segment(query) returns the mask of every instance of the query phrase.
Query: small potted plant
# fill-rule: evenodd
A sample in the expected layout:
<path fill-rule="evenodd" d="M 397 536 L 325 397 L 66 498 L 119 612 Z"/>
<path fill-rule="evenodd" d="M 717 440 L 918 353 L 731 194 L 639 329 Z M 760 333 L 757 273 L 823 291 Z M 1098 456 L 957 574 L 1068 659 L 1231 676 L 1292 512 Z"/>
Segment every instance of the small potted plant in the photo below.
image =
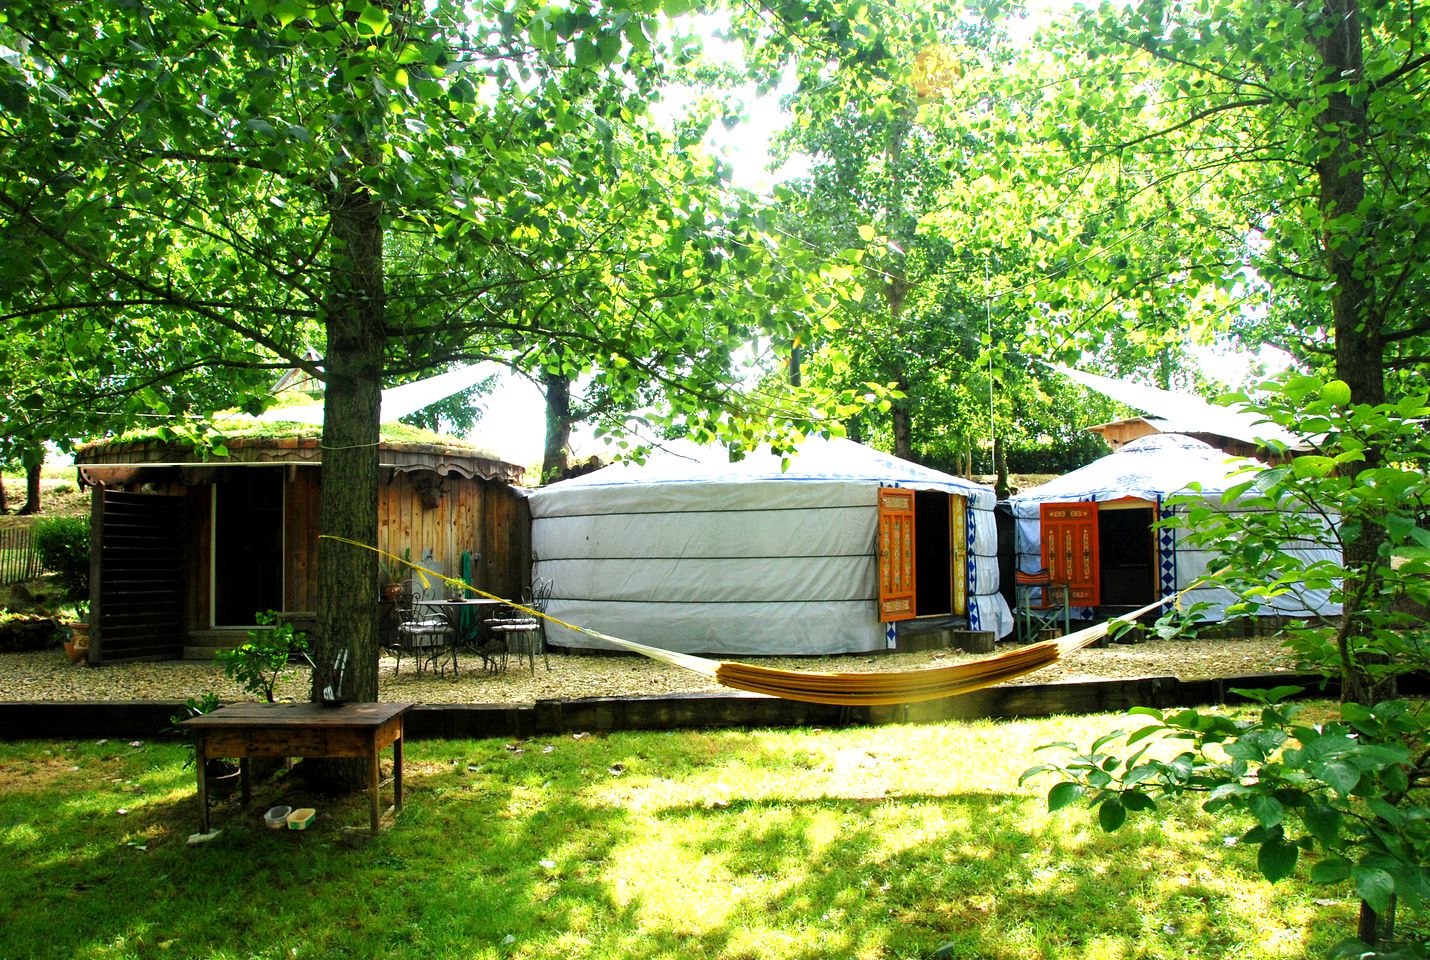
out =
<path fill-rule="evenodd" d="M 241 777 L 240 767 L 230 759 L 212 758 L 205 761 L 204 770 L 205 791 L 209 797 L 220 798 L 232 795 L 240 785 Z M 192 766 L 197 760 L 197 747 L 189 731 L 179 725 L 182 721 L 209 713 L 221 706 L 218 696 L 210 690 L 199 697 L 186 700 L 180 712 L 170 717 L 174 729 L 189 739 L 190 755 L 184 766 Z"/>
<path fill-rule="evenodd" d="M 65 651 L 72 663 L 87 662 L 89 646 L 89 601 L 79 601 L 74 605 L 72 617 L 61 619 L 60 624 L 69 632 L 64 644 Z"/>
<path fill-rule="evenodd" d="M 395 601 L 402 590 L 408 569 L 407 561 L 410 556 L 410 548 L 406 548 L 401 559 L 394 556 L 386 557 L 381 561 L 382 585 L 382 600 L 390 602 Z"/>

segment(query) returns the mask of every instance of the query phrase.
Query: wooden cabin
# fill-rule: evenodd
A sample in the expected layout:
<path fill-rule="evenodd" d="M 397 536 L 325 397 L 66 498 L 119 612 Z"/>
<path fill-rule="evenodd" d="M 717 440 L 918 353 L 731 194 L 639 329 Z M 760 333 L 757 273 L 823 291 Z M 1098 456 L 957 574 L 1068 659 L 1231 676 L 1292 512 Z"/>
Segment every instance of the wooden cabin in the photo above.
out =
<path fill-rule="evenodd" d="M 317 437 L 227 437 L 225 457 L 201 457 L 189 445 L 156 439 L 105 441 L 82 447 L 75 457 L 80 480 L 93 488 L 91 527 L 91 662 L 212 657 L 214 650 L 242 643 L 255 625 L 255 613 L 272 610 L 298 622 L 313 619 L 317 606 L 318 522 L 323 463 Z M 518 486 L 525 470 L 456 441 L 432 435 L 434 442 L 382 442 L 378 548 L 455 576 L 460 572 L 464 552 L 470 555 L 477 587 L 505 596 L 519 595 L 530 574 L 530 525 L 525 493 Z M 374 553 L 374 604 L 379 557 Z"/>
<path fill-rule="evenodd" d="M 1194 422 L 1173 422 L 1165 418 L 1150 416 L 1136 416 L 1086 427 L 1087 431 L 1101 436 L 1113 452 L 1120 450 L 1124 445 L 1147 436 L 1162 434 L 1178 434 L 1192 437 L 1231 456 L 1258 459 L 1274 464 L 1294 458 L 1296 449 L 1289 449 L 1284 456 L 1270 454 L 1265 444 L 1209 429 L 1202 429 Z"/>

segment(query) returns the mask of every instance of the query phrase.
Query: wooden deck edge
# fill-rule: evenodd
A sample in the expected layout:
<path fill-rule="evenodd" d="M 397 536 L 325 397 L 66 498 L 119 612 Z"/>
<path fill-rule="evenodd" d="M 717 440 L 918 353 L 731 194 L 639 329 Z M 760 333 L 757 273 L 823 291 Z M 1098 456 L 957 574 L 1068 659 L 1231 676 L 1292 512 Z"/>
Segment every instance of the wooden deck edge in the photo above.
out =
<path fill-rule="evenodd" d="M 1166 677 L 998 686 L 957 697 L 917 704 L 871 707 L 844 707 L 805 703 L 734 691 L 526 702 L 511 704 L 432 704 L 416 706 L 406 717 L 407 739 L 523 738 L 564 733 L 745 727 L 845 726 L 961 719 L 1005 719 L 1120 711 L 1136 706 L 1167 708 L 1239 702 L 1232 689 L 1268 689 L 1279 686 L 1302 686 L 1310 697 L 1335 697 L 1338 691 L 1315 674 L 1268 673 L 1189 681 Z M 51 739 L 150 739 L 174 737 L 171 720 L 183 705 L 176 701 L 0 702 L 0 740 Z M 1404 690 L 1424 692 L 1427 684 L 1406 681 Z"/>

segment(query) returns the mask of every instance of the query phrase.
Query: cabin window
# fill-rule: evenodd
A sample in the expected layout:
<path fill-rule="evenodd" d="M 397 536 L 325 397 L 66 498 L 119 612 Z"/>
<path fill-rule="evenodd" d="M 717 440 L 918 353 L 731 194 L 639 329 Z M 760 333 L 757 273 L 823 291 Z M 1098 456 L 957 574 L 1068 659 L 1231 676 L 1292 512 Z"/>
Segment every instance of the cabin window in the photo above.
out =
<path fill-rule="evenodd" d="M 214 627 L 255 625 L 255 613 L 283 609 L 283 510 L 284 478 L 282 468 L 257 467 L 228 470 L 224 479 L 214 485 L 213 571 Z"/>

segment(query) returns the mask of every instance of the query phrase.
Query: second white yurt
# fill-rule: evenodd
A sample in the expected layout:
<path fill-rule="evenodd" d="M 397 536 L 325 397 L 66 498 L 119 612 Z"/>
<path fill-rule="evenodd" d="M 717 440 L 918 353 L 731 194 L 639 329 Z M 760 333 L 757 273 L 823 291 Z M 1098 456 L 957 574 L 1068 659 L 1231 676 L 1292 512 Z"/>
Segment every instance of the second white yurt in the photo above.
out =
<path fill-rule="evenodd" d="M 1195 483 L 1201 497 L 1219 506 L 1221 493 L 1251 478 L 1240 469 L 1255 462 L 1233 456 L 1189 436 L 1168 433 L 1142 437 L 1086 466 L 1009 498 L 1016 524 L 1017 569 L 1025 574 L 1046 570 L 1055 582 L 1068 584 L 1071 606 L 1084 618 L 1140 605 L 1188 589 L 1182 604 L 1208 603 L 1201 616 L 1214 621 L 1223 619 L 1234 597 L 1223 589 L 1196 585 L 1216 555 L 1211 547 L 1189 544 L 1185 531 L 1170 521 L 1185 509 L 1168 503 L 1173 496 L 1190 494 Z M 1340 612 L 1326 590 L 1318 590 L 1280 596 L 1268 612 L 1293 616 L 1330 615 Z M 1307 560 L 1339 558 L 1329 536 L 1321 542 L 1299 541 L 1285 548 Z M 1220 508 L 1233 513 L 1241 508 L 1235 503 Z"/>
<path fill-rule="evenodd" d="M 999 593 L 993 492 L 986 487 L 913 464 L 847 440 L 810 438 L 784 464 L 778 456 L 757 453 L 732 464 L 725 449 L 677 441 L 652 454 L 645 464 L 621 463 L 531 493 L 533 575 L 555 582 L 548 610 L 551 616 L 621 638 L 683 652 L 723 655 L 827 655 L 897 648 L 898 624 L 917 618 L 943 618 L 953 627 L 1005 635 L 1013 628 L 1011 614 Z M 553 625 L 547 639 L 557 646 L 600 648 L 602 641 Z"/>

